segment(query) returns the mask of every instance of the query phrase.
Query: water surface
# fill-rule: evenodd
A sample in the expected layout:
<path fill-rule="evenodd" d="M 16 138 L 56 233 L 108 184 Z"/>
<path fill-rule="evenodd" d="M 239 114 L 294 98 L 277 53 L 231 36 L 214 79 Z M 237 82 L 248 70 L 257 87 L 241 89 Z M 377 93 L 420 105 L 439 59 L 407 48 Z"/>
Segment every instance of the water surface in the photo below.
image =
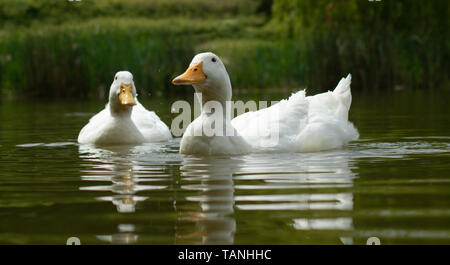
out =
<path fill-rule="evenodd" d="M 350 118 L 359 130 L 361 137 L 344 149 L 313 153 L 259 154 L 240 156 L 205 157 L 179 155 L 179 138 L 167 143 L 103 148 L 77 145 L 76 140 L 79 131 L 92 115 L 102 109 L 105 101 L 2 101 L 0 105 L 0 244 L 64 244 L 69 237 L 76 236 L 85 244 L 363 244 L 372 236 L 380 238 L 382 244 L 450 244 L 450 128 L 448 95 L 403 91 L 387 95 L 354 95 Z M 143 100 L 143 104 L 154 110 L 169 124 L 174 115 L 169 113 L 172 101 L 154 100 Z"/>

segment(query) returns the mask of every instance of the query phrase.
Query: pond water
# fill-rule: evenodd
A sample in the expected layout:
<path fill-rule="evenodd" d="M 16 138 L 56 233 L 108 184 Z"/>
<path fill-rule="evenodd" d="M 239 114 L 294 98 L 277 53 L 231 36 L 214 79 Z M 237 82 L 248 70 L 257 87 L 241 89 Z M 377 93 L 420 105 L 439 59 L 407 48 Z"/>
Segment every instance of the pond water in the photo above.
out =
<path fill-rule="evenodd" d="M 344 149 L 313 153 L 263 154 L 226 157 L 183 156 L 178 153 L 179 138 L 168 143 L 133 146 L 101 148 L 77 145 L 76 140 L 79 131 L 92 115 L 103 108 L 105 101 L 0 101 L 0 244 L 65 244 L 68 237 L 78 237 L 82 244 L 365 244 L 369 237 L 378 237 L 382 244 L 450 244 L 450 108 L 448 104 L 449 94 L 402 91 L 385 95 L 354 95 L 350 118 L 359 130 L 361 137 Z M 156 111 L 168 125 L 175 115 L 170 113 L 171 101 L 152 99 L 141 102 L 147 107 Z M 277 100 L 286 95 L 275 95 Z"/>

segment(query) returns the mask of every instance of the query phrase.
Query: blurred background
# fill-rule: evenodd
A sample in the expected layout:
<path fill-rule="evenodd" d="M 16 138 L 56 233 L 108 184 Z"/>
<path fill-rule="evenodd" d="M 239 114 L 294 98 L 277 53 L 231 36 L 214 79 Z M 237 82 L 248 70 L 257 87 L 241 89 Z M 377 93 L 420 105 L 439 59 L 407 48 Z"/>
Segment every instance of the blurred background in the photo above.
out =
<path fill-rule="evenodd" d="M 169 97 L 174 94 L 193 92 L 173 87 L 169 80 L 183 71 L 196 53 L 204 51 L 213 51 L 223 58 L 231 78 L 235 93 L 246 91 L 259 94 L 282 88 L 296 89 L 306 87 L 314 93 L 333 89 L 342 76 L 352 72 L 354 93 L 369 91 L 382 92 L 408 89 L 433 90 L 449 89 L 449 74 L 448 0 L 427 1 L 385 0 L 381 1 L 279 0 L 127 0 L 88 0 L 76 1 L 54 0 L 37 1 L 29 0 L 1 0 L 0 5 L 0 90 L 4 98 L 26 97 L 75 98 L 105 98 L 115 72 L 127 69 L 134 74 L 140 97 Z"/>

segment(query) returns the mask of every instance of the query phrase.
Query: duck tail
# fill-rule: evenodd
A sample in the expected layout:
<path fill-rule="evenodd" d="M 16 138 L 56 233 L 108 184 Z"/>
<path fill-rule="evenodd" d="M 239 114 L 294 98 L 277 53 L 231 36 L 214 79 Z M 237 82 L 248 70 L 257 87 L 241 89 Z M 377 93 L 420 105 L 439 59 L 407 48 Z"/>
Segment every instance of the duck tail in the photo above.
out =
<path fill-rule="evenodd" d="M 342 78 L 335 89 L 334 88 L 333 94 L 340 99 L 343 104 L 347 107 L 347 111 L 350 107 L 352 98 L 351 91 L 351 74 L 347 74 L 349 75 L 345 78 Z"/>

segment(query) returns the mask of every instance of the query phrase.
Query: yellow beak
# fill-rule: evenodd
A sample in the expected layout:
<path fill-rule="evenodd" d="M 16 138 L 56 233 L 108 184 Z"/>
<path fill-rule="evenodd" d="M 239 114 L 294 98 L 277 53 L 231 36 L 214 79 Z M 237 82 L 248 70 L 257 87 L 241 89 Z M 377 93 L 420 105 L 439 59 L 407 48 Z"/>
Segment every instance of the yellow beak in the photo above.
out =
<path fill-rule="evenodd" d="M 173 79 L 172 82 L 175 85 L 182 85 L 197 84 L 202 83 L 206 80 L 206 76 L 203 72 L 202 67 L 203 62 L 202 61 L 198 63 L 191 66 L 182 74 Z"/>
<path fill-rule="evenodd" d="M 121 83 L 120 88 L 119 98 L 122 105 L 131 106 L 137 105 L 133 95 L 132 90 L 132 83 L 128 84 Z"/>

